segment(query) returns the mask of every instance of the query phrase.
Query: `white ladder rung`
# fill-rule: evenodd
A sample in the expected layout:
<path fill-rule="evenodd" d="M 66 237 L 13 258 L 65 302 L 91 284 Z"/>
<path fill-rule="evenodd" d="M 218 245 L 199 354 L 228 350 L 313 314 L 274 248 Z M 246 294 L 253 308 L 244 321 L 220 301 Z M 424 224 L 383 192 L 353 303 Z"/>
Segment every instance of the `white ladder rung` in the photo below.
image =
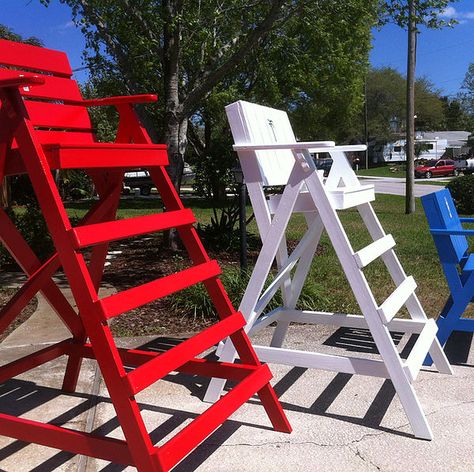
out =
<path fill-rule="evenodd" d="M 327 190 L 327 195 L 334 209 L 341 210 L 350 208 L 367 203 L 375 200 L 374 185 L 358 185 L 347 187 L 331 188 Z"/>
<path fill-rule="evenodd" d="M 389 323 L 411 295 L 413 294 L 417 286 L 414 277 L 410 276 L 404 280 L 377 310 L 382 321 L 385 324 Z"/>
<path fill-rule="evenodd" d="M 433 319 L 428 319 L 420 334 L 405 363 L 405 370 L 411 382 L 415 380 L 432 345 L 438 331 L 438 327 Z"/>
<path fill-rule="evenodd" d="M 369 245 L 355 253 L 354 257 L 358 265 L 361 269 L 394 247 L 396 243 L 391 234 L 389 234 L 373 242 Z"/>

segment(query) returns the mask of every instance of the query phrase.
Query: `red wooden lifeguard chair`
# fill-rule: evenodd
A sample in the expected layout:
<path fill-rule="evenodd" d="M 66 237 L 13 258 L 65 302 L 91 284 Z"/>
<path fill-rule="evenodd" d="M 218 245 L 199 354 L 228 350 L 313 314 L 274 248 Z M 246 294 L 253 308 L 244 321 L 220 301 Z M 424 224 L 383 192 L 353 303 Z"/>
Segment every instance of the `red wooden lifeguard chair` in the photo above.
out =
<path fill-rule="evenodd" d="M 0 312 L 0 332 L 4 330 L 34 295 L 40 290 L 71 333 L 71 338 L 0 367 L 0 383 L 63 355 L 69 356 L 62 389 L 71 392 L 75 390 L 82 358 L 95 358 L 100 368 L 126 440 L 118 440 L 6 415 L 0 413 L 0 434 L 21 440 L 120 463 L 133 465 L 140 471 L 167 471 L 179 462 L 254 394 L 258 394 L 276 430 L 290 433 L 291 429 L 269 382 L 271 375 L 267 365 L 261 365 L 243 329 L 245 322 L 241 314 L 234 310 L 218 277 L 220 273 L 218 263 L 209 259 L 193 227 L 194 217 L 190 209 L 185 209 L 164 168 L 168 163 L 166 146 L 153 144 L 134 113 L 132 103 L 154 102 L 157 96 L 149 95 L 82 100 L 65 53 L 2 40 L 0 48 L 0 73 L 0 181 L 7 175 L 28 173 L 57 252 L 44 263 L 38 259 L 4 211 L 0 208 L 0 239 L 27 275 L 28 280 Z M 107 323 L 111 319 L 129 310 L 188 287 L 203 281 L 220 317 L 218 323 L 162 354 L 117 348 Z M 150 439 L 134 396 L 172 371 L 231 379 L 239 382 L 233 389 L 162 446 L 156 448 Z M 172 228 L 176 228 L 192 262 L 188 269 L 101 299 L 98 294 L 109 242 Z M 167 210 L 157 214 L 116 221 L 115 216 L 120 196 L 124 171 L 131 168 L 148 168 Z M 80 226 L 72 228 L 50 169 L 73 169 L 84 168 L 94 182 L 100 199 L 90 210 Z M 86 107 L 115 105 L 121 117 L 115 143 L 100 143 L 96 141 Z M 242 360 L 242 365 L 214 362 L 195 357 L 227 336 L 231 338 Z M 61 266 L 64 270 L 79 310 L 78 316 L 51 278 Z M 93 251 L 88 264 L 80 250 L 91 245 Z M 123 365 L 136 367 L 127 373 Z"/>

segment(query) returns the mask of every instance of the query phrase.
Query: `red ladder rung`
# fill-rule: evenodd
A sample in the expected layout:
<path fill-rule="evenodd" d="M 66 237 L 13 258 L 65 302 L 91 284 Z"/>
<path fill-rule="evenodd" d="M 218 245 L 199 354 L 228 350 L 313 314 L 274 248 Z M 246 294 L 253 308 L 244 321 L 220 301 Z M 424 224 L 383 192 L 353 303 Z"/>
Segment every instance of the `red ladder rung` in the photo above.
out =
<path fill-rule="evenodd" d="M 195 223 L 195 219 L 192 211 L 188 209 L 171 211 L 155 214 L 102 223 L 80 226 L 70 230 L 73 239 L 73 243 L 76 249 L 112 241 L 165 230 Z"/>
<path fill-rule="evenodd" d="M 125 441 L 112 438 L 98 436 L 91 434 L 49 424 L 42 423 L 22 418 L 19 418 L 4 414 L 0 414 L 0 434 L 9 437 L 22 441 L 30 443 L 34 443 L 78 454 L 90 456 L 109 461 L 127 465 L 133 465 L 134 463 L 130 454 L 128 445 Z"/>
<path fill-rule="evenodd" d="M 128 311 L 153 301 L 189 287 L 193 285 L 211 278 L 220 275 L 221 271 L 216 261 L 212 260 L 164 277 L 107 297 L 99 300 L 96 303 L 100 304 L 102 309 L 104 318 L 109 319 Z"/>
<path fill-rule="evenodd" d="M 125 377 L 130 396 L 133 396 L 154 383 L 169 373 L 176 370 L 190 359 L 195 357 L 229 336 L 245 326 L 245 320 L 239 311 L 235 313 L 217 323 L 158 356 L 137 368 Z"/>
<path fill-rule="evenodd" d="M 215 430 L 232 414 L 271 380 L 272 375 L 267 365 L 261 365 L 257 370 L 248 376 L 223 397 L 195 419 L 187 426 L 161 447 L 156 447 L 155 450 L 166 470 L 170 470 Z"/>

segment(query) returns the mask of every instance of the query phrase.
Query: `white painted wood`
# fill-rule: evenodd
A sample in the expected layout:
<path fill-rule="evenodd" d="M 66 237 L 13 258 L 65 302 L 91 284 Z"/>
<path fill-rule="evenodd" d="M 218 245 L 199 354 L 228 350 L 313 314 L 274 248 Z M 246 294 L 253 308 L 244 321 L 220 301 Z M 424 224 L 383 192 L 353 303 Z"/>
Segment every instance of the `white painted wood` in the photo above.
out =
<path fill-rule="evenodd" d="M 240 307 L 247 322 L 246 330 L 254 332 L 271 323 L 270 318 L 259 316 L 262 308 L 281 285 L 284 296 L 284 303 L 280 310 L 271 314 L 278 321 L 271 347 L 257 346 L 257 352 L 265 361 L 367 375 L 386 376 L 392 380 L 416 437 L 431 439 L 432 433 L 411 383 L 412 372 L 402 361 L 388 329 L 424 335 L 427 318 L 413 290 L 409 294 L 406 288 L 413 279 L 407 278 L 393 250 L 385 246 L 390 237 L 386 236 L 370 204 L 374 197 L 373 187 L 361 185 L 343 152 L 354 147 L 334 146 L 329 142 L 310 147 L 308 143 L 296 143 L 286 113 L 238 101 L 226 109 L 249 192 L 263 245 Z M 364 316 L 302 311 L 294 309 L 304 282 L 309 273 L 310 264 L 323 229 L 327 231 L 341 265 Z M 382 358 L 382 362 L 376 363 L 371 359 L 354 359 L 343 356 L 329 356 L 313 352 L 304 352 L 281 348 L 290 322 L 304 322 L 368 328 Z M 378 250 L 398 289 L 379 308 L 360 265 L 374 259 Z M 355 255 L 336 210 L 357 206 L 357 208 L 376 245 Z M 288 256 L 284 234 L 292 212 L 303 210 L 308 223 L 308 230 L 303 239 L 311 240 L 311 233 L 315 234 L 311 244 L 301 246 L 302 250 Z M 424 340 L 411 359 L 419 361 L 423 348 L 429 350 L 439 370 L 450 371 L 450 366 L 435 339 L 429 347 Z M 326 180 L 317 172 L 309 150 L 327 151 L 334 162 Z M 279 275 L 284 284 L 276 283 L 261 298 L 261 294 L 274 260 L 281 271 Z M 221 394 L 225 381 L 213 378 L 206 393 L 205 401 L 215 401 Z M 407 320 L 394 319 L 392 312 L 398 303 L 400 294 L 406 297 L 399 307 L 405 303 L 413 319 Z M 283 194 L 266 200 L 263 187 L 271 185 L 286 185 Z M 235 349 L 228 340 L 222 349 L 220 359 L 229 363 L 235 359 Z M 290 278 L 290 265 L 295 270 Z M 385 317 L 382 323 L 380 308 Z"/>
<path fill-rule="evenodd" d="M 328 152 L 328 148 L 335 148 L 339 151 L 344 152 L 351 152 L 364 151 L 368 148 L 364 145 L 342 145 L 336 146 L 333 141 L 309 142 L 299 142 L 295 141 L 293 142 L 283 143 L 277 142 L 273 143 L 243 144 L 237 144 L 233 145 L 233 149 L 238 152 L 243 151 L 259 151 L 282 150 L 286 150 L 301 151 L 306 150 L 312 153 L 321 153 Z"/>
<path fill-rule="evenodd" d="M 411 275 L 405 279 L 383 303 L 377 310 L 382 321 L 385 325 L 390 322 L 406 302 L 409 297 L 413 294 L 417 286 L 415 281 Z"/>
<path fill-rule="evenodd" d="M 438 328 L 434 320 L 430 318 L 426 323 L 408 357 L 405 363 L 405 368 L 410 379 L 412 381 L 416 380 L 418 374 L 429 350 L 436 336 Z"/>
<path fill-rule="evenodd" d="M 387 235 L 378 239 L 369 245 L 355 253 L 354 257 L 358 265 L 361 269 L 365 267 L 373 261 L 378 258 L 396 245 L 395 241 L 392 235 Z"/>
<path fill-rule="evenodd" d="M 254 345 L 254 348 L 260 360 L 265 362 L 309 368 L 321 369 L 323 370 L 380 377 L 385 378 L 389 377 L 383 361 L 378 360 L 334 355 L 305 351 Z"/>
<path fill-rule="evenodd" d="M 367 321 L 364 316 L 359 315 L 325 312 L 315 311 L 288 309 L 281 308 L 280 316 L 294 322 L 308 324 L 319 324 L 338 327 L 347 327 L 361 329 L 368 329 Z M 427 322 L 409 319 L 400 319 L 394 318 L 387 326 L 389 331 L 409 333 L 420 333 L 425 326 Z"/>

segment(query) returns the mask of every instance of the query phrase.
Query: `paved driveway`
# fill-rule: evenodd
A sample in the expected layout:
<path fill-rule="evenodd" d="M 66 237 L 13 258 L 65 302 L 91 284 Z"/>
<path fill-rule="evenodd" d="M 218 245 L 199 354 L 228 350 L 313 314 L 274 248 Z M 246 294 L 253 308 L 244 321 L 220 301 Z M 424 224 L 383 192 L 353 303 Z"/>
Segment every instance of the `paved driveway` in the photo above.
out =
<path fill-rule="evenodd" d="M 364 178 L 359 180 L 366 184 L 374 184 L 376 193 L 396 195 L 405 195 L 405 179 L 397 178 Z M 438 185 L 420 184 L 415 183 L 415 196 L 420 197 L 433 192 L 440 190 L 442 187 Z"/>

